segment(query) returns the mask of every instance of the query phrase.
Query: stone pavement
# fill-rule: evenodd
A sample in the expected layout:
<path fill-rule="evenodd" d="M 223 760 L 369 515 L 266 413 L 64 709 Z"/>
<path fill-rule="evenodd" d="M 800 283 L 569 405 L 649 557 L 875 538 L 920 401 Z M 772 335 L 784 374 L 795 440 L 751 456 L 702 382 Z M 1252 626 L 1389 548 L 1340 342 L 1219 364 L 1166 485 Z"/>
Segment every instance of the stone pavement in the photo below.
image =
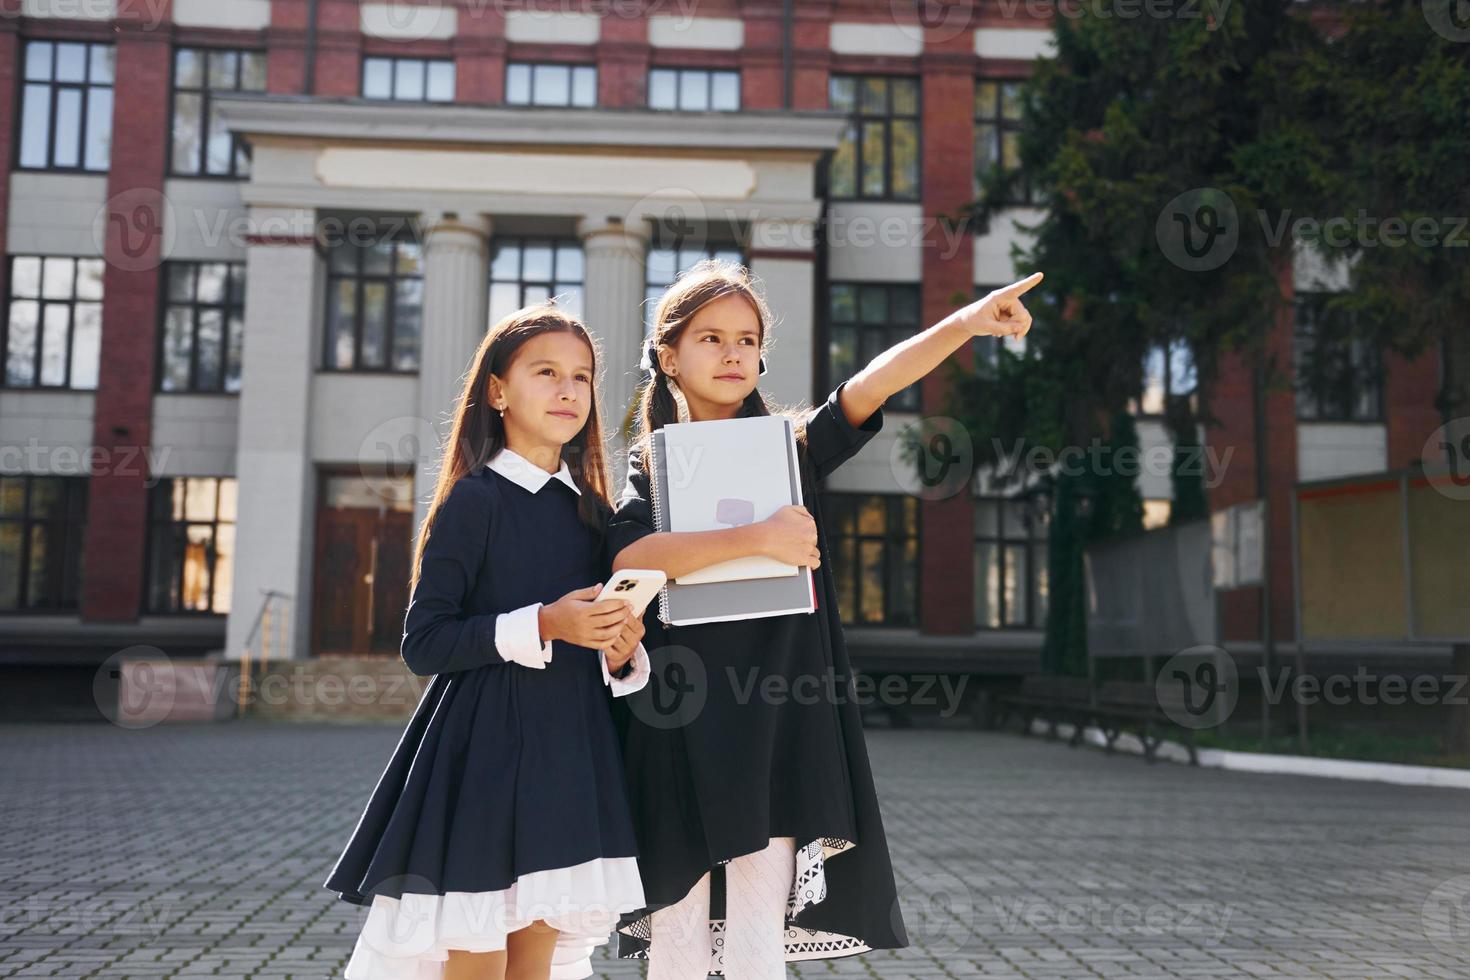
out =
<path fill-rule="evenodd" d="M 997 734 L 930 728 L 868 731 L 911 948 L 790 966 L 791 976 L 1080 978 L 1379 977 L 1470 978 L 1470 792 L 1198 770 Z M 212 976 L 243 978 L 339 977 L 363 914 L 320 887 L 399 734 L 397 726 L 332 727 L 237 722 L 127 730 L 105 725 L 0 726 L 0 977 L 141 978 Z M 604 946 L 594 961 L 602 977 L 641 977 L 641 965 L 617 961 Z"/>

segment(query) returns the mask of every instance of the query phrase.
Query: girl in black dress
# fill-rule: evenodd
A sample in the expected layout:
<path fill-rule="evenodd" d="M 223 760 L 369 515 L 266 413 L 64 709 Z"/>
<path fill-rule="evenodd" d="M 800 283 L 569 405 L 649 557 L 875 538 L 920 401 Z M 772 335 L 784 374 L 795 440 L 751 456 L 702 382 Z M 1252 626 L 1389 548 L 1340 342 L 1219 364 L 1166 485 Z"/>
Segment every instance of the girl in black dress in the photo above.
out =
<path fill-rule="evenodd" d="M 626 789 L 608 698 L 641 688 L 649 676 L 641 623 L 624 600 L 594 602 L 606 569 L 607 478 L 595 389 L 595 346 L 580 322 L 548 304 L 520 310 L 499 322 L 480 343 L 460 397 L 432 502 L 418 538 L 401 654 L 416 675 L 434 675 L 325 886 L 368 910 L 345 974 L 348 980 L 537 980 L 589 977 L 591 951 L 607 941 L 620 913 L 644 905 Z"/>
<path fill-rule="evenodd" d="M 884 352 L 803 418 L 797 443 L 805 507 L 786 507 L 764 522 L 709 532 L 654 533 L 644 441 L 629 453 L 628 480 L 609 531 L 615 568 L 660 568 L 672 579 L 717 562 L 758 554 L 814 569 L 817 612 L 675 627 L 646 616 L 655 673 L 650 684 L 618 705 L 647 905 L 619 921 L 619 956 L 650 959 L 649 980 L 697 980 L 714 971 L 736 980 L 771 980 L 785 975 L 784 962 L 842 956 L 908 945 L 851 681 L 831 574 L 819 559 L 826 546 L 817 483 L 858 451 L 882 426 L 882 405 L 890 396 L 922 378 L 975 335 L 1024 336 L 1032 320 L 1017 298 L 1042 278 L 1039 273 L 988 296 Z M 743 267 L 707 259 L 678 279 L 659 300 L 642 367 L 649 373 L 641 399 L 642 434 L 683 419 L 698 421 L 770 414 L 756 387 L 772 317 Z"/>

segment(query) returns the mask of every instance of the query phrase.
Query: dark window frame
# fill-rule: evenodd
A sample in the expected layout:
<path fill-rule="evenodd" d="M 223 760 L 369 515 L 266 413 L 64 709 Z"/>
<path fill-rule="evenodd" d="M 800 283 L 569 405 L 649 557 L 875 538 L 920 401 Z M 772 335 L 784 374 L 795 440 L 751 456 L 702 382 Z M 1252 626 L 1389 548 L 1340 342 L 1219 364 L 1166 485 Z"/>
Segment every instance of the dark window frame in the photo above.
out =
<path fill-rule="evenodd" d="M 221 520 L 220 513 L 222 489 L 226 483 L 236 483 L 235 500 L 238 508 L 238 485 L 234 476 L 180 476 L 161 478 L 149 491 L 146 512 L 143 607 L 147 615 L 209 615 L 225 617 L 232 609 L 218 610 L 221 597 L 218 590 L 219 528 L 222 524 L 238 529 L 238 510 L 233 520 Z M 189 539 L 188 528 L 196 526 L 211 527 L 208 576 L 209 609 L 182 608 L 183 576 L 187 564 L 182 551 Z M 205 519 L 172 516 L 174 489 L 180 483 L 184 484 L 183 494 L 186 502 L 188 494 L 187 482 L 200 480 L 213 481 L 214 498 L 212 508 L 213 518 Z M 154 601 L 160 584 L 155 580 L 156 561 L 160 532 L 162 528 L 185 529 L 173 537 L 181 550 L 172 556 L 170 591 L 178 592 L 179 604 L 162 604 Z M 233 538 L 234 548 L 226 557 L 232 564 L 238 556 L 238 534 Z M 167 519 L 162 519 L 159 511 L 166 502 L 170 515 Z M 233 583 L 233 563 L 229 582 Z"/>
<path fill-rule="evenodd" d="M 7 256 L 7 276 L 3 307 L 3 318 L 0 322 L 0 389 L 21 390 L 51 390 L 96 391 L 97 385 L 80 387 L 73 384 L 73 361 L 75 346 L 78 304 L 96 307 L 98 339 L 98 362 L 96 369 L 100 374 L 100 350 L 105 293 L 96 299 L 79 298 L 77 286 L 80 279 L 81 263 L 94 263 L 99 269 L 99 290 L 104 290 L 105 261 L 95 256 L 49 255 L 22 253 Z M 35 350 L 32 357 L 32 384 L 11 383 L 9 370 L 11 329 L 14 305 L 17 301 L 37 303 Z M 65 305 L 68 309 L 66 328 L 65 380 L 58 384 L 41 383 L 47 306 Z M 61 260 L 71 263 L 70 295 L 65 298 L 45 297 L 45 270 L 47 263 Z M 16 295 L 16 263 L 26 260 L 38 260 L 40 264 L 37 293 L 35 297 Z"/>
<path fill-rule="evenodd" d="M 1130 406 L 1134 415 L 1141 419 L 1162 419 L 1168 417 L 1170 404 L 1178 399 L 1189 398 L 1192 407 L 1198 407 L 1198 378 L 1192 350 L 1185 339 L 1175 338 L 1166 344 L 1151 344 L 1145 351 L 1141 374 L 1143 387 Z M 1149 358 L 1160 356 L 1163 369 L 1162 388 L 1162 401 L 1155 410 L 1148 404 Z M 1176 350 L 1181 351 L 1189 360 L 1189 375 L 1194 383 L 1188 388 L 1181 388 L 1175 379 L 1176 367 L 1174 357 Z"/>
<path fill-rule="evenodd" d="M 825 491 L 822 496 L 826 543 L 830 552 L 822 557 L 830 566 L 839 611 L 845 628 L 918 628 L 922 621 L 923 586 L 922 579 L 922 509 L 917 497 L 907 494 Z M 864 544 L 876 544 L 880 550 L 882 566 L 879 603 L 883 614 L 880 619 L 862 619 L 866 594 L 861 559 Z M 907 561 L 903 553 L 912 543 L 912 609 L 895 612 L 898 597 L 889 594 L 894 581 L 895 562 Z M 862 509 L 874 501 L 881 501 L 884 527 L 881 532 L 861 531 Z M 849 583 L 845 583 L 842 563 L 852 561 Z M 851 584 L 851 594 L 846 594 L 845 584 Z"/>
<path fill-rule="evenodd" d="M 504 79 L 504 104 L 532 108 L 596 108 L 600 102 L 598 65 L 594 62 L 543 60 L 517 60 L 506 60 Z M 563 67 L 569 70 L 567 102 L 552 102 L 536 101 L 536 69 L 538 67 Z M 527 84 L 528 101 L 510 100 L 511 74 L 516 67 L 529 69 Z M 575 101 L 577 70 L 591 70 L 592 100 L 590 104 L 582 104 Z"/>
<path fill-rule="evenodd" d="M 975 147 L 973 193 L 979 197 L 982 172 L 980 168 L 981 126 L 994 126 L 993 158 L 997 166 L 1004 168 L 1004 149 L 1007 133 L 1020 134 L 1024 129 L 1024 119 L 1006 117 L 1004 108 L 1007 103 L 1004 90 L 1008 86 L 1023 87 L 1027 80 L 1023 78 L 977 78 L 975 82 L 973 118 Z M 1009 206 L 1037 206 L 1042 203 L 1040 194 L 1033 181 L 1032 176 L 1018 159 L 1013 169 L 1019 174 L 1019 192 L 1003 202 Z M 995 85 L 994 104 L 986 108 L 990 111 L 982 114 L 981 97 L 982 88 L 988 85 Z"/>
<path fill-rule="evenodd" d="M 973 546 L 977 562 L 981 545 L 990 545 L 993 564 L 998 576 L 994 607 L 996 625 L 983 621 L 978 607 L 984 580 L 977 574 L 972 585 L 972 613 L 977 631 L 1019 630 L 1040 630 L 1045 628 L 1045 610 L 1038 607 L 1042 591 L 1039 587 L 1040 580 L 1048 575 L 1049 517 L 1039 522 L 1045 530 L 1038 534 L 1038 518 L 1025 497 L 986 494 L 973 496 Z M 1027 569 L 1024 594 L 1025 613 L 1024 622 L 1013 622 L 1007 600 L 1008 570 L 1006 556 L 1010 548 L 1021 548 L 1026 555 Z M 1005 512 L 1008 507 L 1018 507 L 1024 534 L 1018 535 L 1008 531 Z M 994 526 L 989 529 L 982 527 L 982 504 L 994 504 Z M 1045 593 L 1049 603 L 1049 586 Z"/>
<path fill-rule="evenodd" d="M 108 114 L 107 128 L 108 158 L 104 165 L 92 168 L 87 165 L 86 140 L 90 107 L 89 91 L 95 88 L 111 91 L 110 105 L 115 101 L 116 73 L 115 45 L 111 42 L 44 38 L 23 38 L 20 44 L 20 56 L 15 78 L 16 98 L 11 169 L 16 171 L 79 174 L 110 173 L 112 142 L 112 112 Z M 47 87 L 46 164 L 30 165 L 23 162 L 27 86 L 42 85 Z M 59 91 L 73 90 L 81 92 L 77 129 L 78 166 L 64 166 L 55 164 L 57 103 Z M 63 44 L 77 44 L 84 47 L 85 81 L 56 81 L 56 47 Z M 30 52 L 32 44 L 49 44 L 52 48 L 49 78 L 43 81 L 27 79 Z M 92 82 L 93 51 L 96 47 L 112 50 L 112 82 Z"/>
<path fill-rule="evenodd" d="M 240 388 L 238 377 L 234 388 L 230 388 L 230 367 L 232 354 L 242 370 L 246 263 L 242 261 L 218 262 L 199 260 L 170 260 L 164 263 L 160 281 L 158 338 L 155 368 L 155 391 L 164 394 L 219 394 L 238 395 Z M 185 387 L 171 388 L 166 385 L 169 374 L 168 326 L 170 310 L 180 307 L 189 308 L 190 334 L 188 381 Z M 217 385 L 203 386 L 199 377 L 199 346 L 200 312 L 219 309 L 222 319 L 221 348 Z M 224 299 L 219 302 L 200 301 L 198 297 L 200 271 L 207 266 L 222 266 L 225 270 Z M 172 277 L 178 270 L 190 269 L 190 300 L 180 301 L 172 299 Z M 241 325 L 236 333 L 231 326 L 235 321 Z"/>
<path fill-rule="evenodd" d="M 1293 304 L 1293 380 L 1295 416 L 1298 421 L 1380 424 L 1385 421 L 1384 399 L 1386 379 L 1385 362 L 1382 351 L 1373 348 L 1362 338 L 1334 338 L 1330 332 L 1326 339 L 1332 362 L 1303 365 L 1317 337 L 1313 334 L 1318 318 L 1328 315 L 1324 305 L 1335 293 L 1319 291 L 1297 291 Z M 1371 409 L 1359 411 L 1358 389 L 1364 382 L 1370 386 Z M 1352 314 L 1338 312 L 1350 322 L 1339 327 L 1350 327 Z M 1332 403 L 1324 410 L 1323 401 Z"/>
<path fill-rule="evenodd" d="M 834 200 L 875 201 L 906 203 L 918 203 L 922 200 L 924 145 L 922 80 L 918 76 L 899 73 L 860 73 L 834 72 L 829 76 L 828 95 L 828 108 L 838 108 L 835 87 L 842 82 L 852 80 L 854 89 L 852 109 L 847 110 L 849 126 L 857 126 L 857 132 L 853 147 L 853 194 L 838 193 L 833 189 L 832 171 L 847 135 L 840 139 L 838 149 L 829 155 L 825 184 L 828 198 Z M 893 120 L 911 121 L 914 128 L 915 161 L 913 196 L 898 196 L 894 192 Z M 882 193 L 878 194 L 865 193 L 863 185 L 864 166 L 863 129 L 865 122 L 881 122 L 885 152 Z M 885 81 L 885 111 L 881 113 L 865 113 L 862 107 L 862 88 L 867 81 Z M 892 103 L 892 84 L 895 80 L 914 83 L 914 113 L 894 114 Z"/>
<path fill-rule="evenodd" d="M 85 541 L 90 483 L 86 476 L 19 473 L 0 475 L 0 502 L 5 500 L 13 481 L 21 481 L 21 506 L 19 514 L 8 513 L 5 505 L 0 503 L 0 559 L 4 558 L 7 529 L 18 524 L 20 528 L 18 566 L 15 570 L 16 605 L 0 605 L 0 615 L 46 614 L 76 610 L 79 606 L 82 554 Z M 30 595 L 34 545 L 37 528 L 50 528 L 60 541 L 59 547 L 47 547 L 48 562 L 43 570 L 50 599 L 32 603 Z M 59 485 L 60 504 L 54 516 L 36 516 L 31 513 L 37 484 L 41 481 L 52 481 Z M 52 585 L 59 585 L 59 593 L 53 593 Z M 10 597 L 0 596 L 1 603 Z"/>
<path fill-rule="evenodd" d="M 322 337 L 323 347 L 318 370 L 323 372 L 361 374 L 377 373 L 398 375 L 415 374 L 420 370 L 422 352 L 423 308 L 425 275 L 423 246 L 409 226 L 386 221 L 382 225 L 382 234 L 366 247 L 349 240 L 335 243 L 327 248 Z M 418 339 L 413 352 L 413 365 L 404 368 L 393 367 L 395 341 L 398 333 L 398 283 L 407 280 L 417 281 L 419 297 Z M 364 364 L 362 357 L 365 287 L 375 283 L 386 283 L 387 293 L 383 344 L 384 357 L 381 365 Z M 353 343 L 351 363 L 345 367 L 335 364 L 335 332 L 331 311 L 338 284 L 345 280 L 355 281 L 353 325 Z M 364 271 L 367 248 L 378 242 L 386 242 L 394 245 L 386 273 Z M 416 274 L 399 273 L 398 249 L 404 245 L 413 245 L 416 251 L 419 270 Z M 351 274 L 334 269 L 336 250 L 355 249 L 355 268 Z"/>
<path fill-rule="evenodd" d="M 725 240 L 711 241 L 703 238 L 698 246 L 686 245 L 686 235 L 680 234 L 671 235 L 655 232 L 644 251 L 644 320 L 645 338 L 651 333 L 653 317 L 659 297 L 685 271 L 698 261 L 711 258 L 737 262 L 743 266 L 748 265 L 748 251 L 738 242 Z M 654 277 L 654 253 L 672 253 L 674 265 L 673 277 L 665 280 L 663 276 Z M 684 261 L 683 253 L 691 253 L 700 252 L 700 258 L 690 262 Z"/>
<path fill-rule="evenodd" d="M 359 83 L 359 94 L 362 98 L 386 102 L 400 102 L 414 104 L 454 104 L 458 95 L 458 75 L 456 58 L 450 57 L 430 57 L 418 55 L 401 55 L 365 53 L 362 58 Z M 416 63 L 420 66 L 423 96 L 419 98 L 407 98 L 397 94 L 399 65 L 403 63 Z M 371 62 L 387 62 L 389 67 L 389 95 L 367 95 L 368 74 Z M 447 65 L 450 70 L 451 93 L 447 98 L 430 98 L 429 68 L 434 64 Z"/>
<path fill-rule="evenodd" d="M 487 287 L 489 294 L 487 301 L 488 327 L 493 326 L 498 320 L 494 296 L 495 287 L 515 285 L 518 291 L 517 302 L 513 309 L 519 309 L 539 300 L 527 300 L 527 291 L 545 288 L 548 299 L 563 295 L 568 291 L 560 287 L 575 287 L 578 298 L 576 306 L 557 304 L 579 318 L 584 316 L 586 266 L 585 249 L 581 240 L 573 236 L 541 235 L 517 235 L 494 236 L 491 242 L 487 276 Z M 525 277 L 525 255 L 527 246 L 534 247 L 545 246 L 550 249 L 551 275 L 549 279 Z M 496 267 L 501 249 L 512 246 L 518 250 L 515 276 L 507 276 L 502 271 L 498 277 Z M 577 277 L 558 275 L 562 272 L 563 252 L 565 248 L 575 248 L 578 254 L 579 271 Z"/>
<path fill-rule="evenodd" d="M 232 146 L 229 173 L 215 173 L 207 169 L 209 134 L 215 92 L 267 92 L 265 78 L 260 89 L 240 87 L 247 55 L 267 58 L 266 49 L 178 45 L 173 49 L 170 67 L 170 96 L 168 112 L 169 151 L 167 155 L 167 174 L 172 177 L 229 181 L 248 180 L 252 155 L 249 143 L 237 133 L 231 133 Z M 175 143 L 180 93 L 198 95 L 200 99 L 200 122 L 197 170 L 178 170 L 175 165 Z M 210 61 L 213 54 L 232 54 L 236 56 L 234 86 L 229 88 L 215 88 L 210 83 Z M 200 88 L 182 87 L 178 84 L 179 56 L 187 50 L 203 57 L 202 84 Z"/>
<path fill-rule="evenodd" d="M 875 355 L 922 330 L 922 284 L 905 282 L 876 282 L 856 280 L 828 281 L 825 309 L 827 342 L 822 361 L 824 376 L 823 390 L 831 390 L 852 375 L 840 376 L 834 357 L 839 332 L 850 329 L 856 332 L 853 354 L 854 358 L 852 373 L 860 371 Z M 922 408 L 922 380 L 896 393 L 883 406 L 890 412 L 920 412 Z M 882 322 L 864 322 L 862 292 L 883 291 L 885 316 Z M 908 324 L 896 322 L 893 316 L 894 296 L 901 293 L 910 296 L 914 313 L 912 322 Z M 855 319 L 840 319 L 837 314 L 837 294 L 839 290 L 852 290 Z M 878 342 L 866 344 L 863 339 L 870 334 L 879 334 Z M 863 355 L 866 349 L 871 356 Z"/>
<path fill-rule="evenodd" d="M 743 77 L 739 68 L 696 68 L 680 66 L 650 66 L 646 81 L 647 107 L 656 111 L 681 111 L 736 112 L 741 111 L 743 104 Z M 704 75 L 706 109 L 695 109 L 682 105 L 685 76 Z M 712 103 L 716 76 L 733 76 L 735 81 L 736 105 L 729 108 L 715 108 Z M 675 104 L 671 106 L 657 106 L 653 105 L 654 76 L 660 73 L 672 75 L 675 88 Z"/>

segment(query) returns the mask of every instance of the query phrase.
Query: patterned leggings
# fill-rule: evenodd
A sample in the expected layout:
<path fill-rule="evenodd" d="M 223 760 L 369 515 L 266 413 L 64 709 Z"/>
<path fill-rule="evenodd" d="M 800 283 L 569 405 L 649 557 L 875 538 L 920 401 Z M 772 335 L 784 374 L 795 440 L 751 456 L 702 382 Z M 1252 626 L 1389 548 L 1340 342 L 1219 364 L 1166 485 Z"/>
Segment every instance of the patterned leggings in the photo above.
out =
<path fill-rule="evenodd" d="M 784 953 L 784 913 L 795 873 L 795 838 L 772 838 L 764 850 L 734 858 L 726 864 L 726 914 L 724 950 L 717 953 L 711 948 L 709 923 L 710 873 L 706 872 L 682 900 L 652 913 L 648 980 L 704 980 L 712 970 L 721 969 L 726 980 L 780 980 L 786 976 Z"/>

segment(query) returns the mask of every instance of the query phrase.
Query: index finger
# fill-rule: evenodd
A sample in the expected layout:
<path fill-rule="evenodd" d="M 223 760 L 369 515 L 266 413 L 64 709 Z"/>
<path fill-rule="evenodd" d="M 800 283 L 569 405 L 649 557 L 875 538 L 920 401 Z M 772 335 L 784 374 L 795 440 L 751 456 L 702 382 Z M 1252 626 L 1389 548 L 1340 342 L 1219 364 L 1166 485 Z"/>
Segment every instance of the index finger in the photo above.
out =
<path fill-rule="evenodd" d="M 1044 278 L 1044 273 L 1037 272 L 997 291 L 1001 295 L 1011 298 L 1019 296 L 1030 290 Z"/>
<path fill-rule="evenodd" d="M 604 600 L 589 602 L 589 612 L 594 615 L 610 614 L 616 612 L 621 614 L 626 606 L 630 610 L 632 604 L 621 598 L 610 598 Z"/>

